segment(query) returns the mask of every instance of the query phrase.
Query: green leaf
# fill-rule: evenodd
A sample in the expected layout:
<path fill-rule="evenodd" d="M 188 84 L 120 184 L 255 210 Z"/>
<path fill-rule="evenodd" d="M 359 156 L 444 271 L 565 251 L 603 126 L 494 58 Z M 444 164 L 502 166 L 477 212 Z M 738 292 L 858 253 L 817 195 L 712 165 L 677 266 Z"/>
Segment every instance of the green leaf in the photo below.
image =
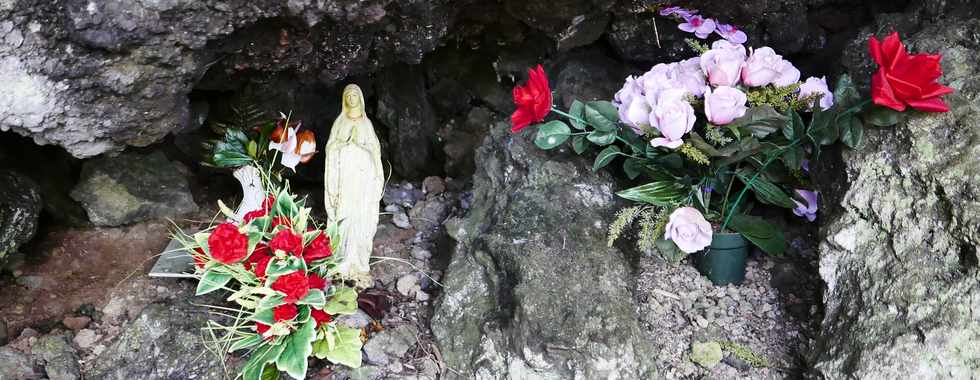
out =
<path fill-rule="evenodd" d="M 613 145 L 607 147 L 600 152 L 595 160 L 592 168 L 593 172 L 595 172 L 611 163 L 616 156 L 621 153 L 620 147 Z"/>
<path fill-rule="evenodd" d="M 670 206 L 680 202 L 687 197 L 689 191 L 688 187 L 671 180 L 665 181 L 655 181 L 635 187 L 617 192 L 616 195 L 622 198 L 637 202 L 647 203 L 659 206 Z"/>
<path fill-rule="evenodd" d="M 871 107 L 864 115 L 864 121 L 872 125 L 880 127 L 884 127 L 896 125 L 900 120 L 902 113 L 894 110 L 890 108 L 876 105 Z"/>
<path fill-rule="evenodd" d="M 317 308 L 322 308 L 326 301 L 324 294 L 320 289 L 311 289 L 306 296 L 302 299 L 295 303 L 300 304 L 310 305 Z"/>
<path fill-rule="evenodd" d="M 673 241 L 667 240 L 660 237 L 654 242 L 656 246 L 665 260 L 673 264 L 678 264 L 689 254 L 679 249 Z"/>
<path fill-rule="evenodd" d="M 361 349 L 362 343 L 360 337 L 360 330 L 341 325 L 337 325 L 334 345 L 331 350 L 327 351 L 324 357 L 331 362 L 347 366 L 351 368 L 358 368 L 362 365 Z"/>
<path fill-rule="evenodd" d="M 587 139 L 597 145 L 604 146 L 613 143 L 616 139 L 617 134 L 616 131 L 602 131 L 597 129 L 593 131 L 587 135 Z"/>
<path fill-rule="evenodd" d="M 292 196 L 287 189 L 283 189 L 277 196 L 275 205 L 273 208 L 273 214 L 288 217 L 286 218 L 292 219 L 299 211 L 294 201 Z"/>
<path fill-rule="evenodd" d="M 577 135 L 572 138 L 572 145 L 573 149 L 576 153 L 581 155 L 587 150 L 588 146 L 586 143 L 586 137 L 583 135 Z"/>
<path fill-rule="evenodd" d="M 568 126 L 563 122 L 559 120 L 554 120 L 552 121 L 538 125 L 538 131 L 536 136 L 534 142 L 539 148 L 547 150 L 557 147 L 567 140 L 571 132 Z"/>
<path fill-rule="evenodd" d="M 805 152 L 803 148 L 799 146 L 793 146 L 785 151 L 782 156 L 784 164 L 788 169 L 793 170 L 798 170 L 802 167 L 802 163 L 805 157 Z"/>
<path fill-rule="evenodd" d="M 275 323 L 274 316 L 274 307 L 280 305 L 271 306 L 271 307 L 259 304 L 257 311 L 248 319 L 254 320 L 252 321 L 260 322 L 266 325 L 271 325 Z"/>
<path fill-rule="evenodd" d="M 705 141 L 700 135 L 692 131 L 689 136 L 688 142 L 692 144 L 696 148 L 711 157 L 716 157 L 725 156 L 720 151 L 710 144 Z"/>
<path fill-rule="evenodd" d="M 265 363 L 275 362 L 281 354 L 285 345 L 264 344 L 250 354 L 248 362 L 243 366 L 242 375 L 244 380 L 260 380 L 264 379 L 263 372 L 269 372 Z M 272 370 L 278 374 L 273 367 Z"/>
<path fill-rule="evenodd" d="M 785 138 L 790 141 L 803 137 L 805 133 L 805 126 L 799 114 L 794 111 L 790 111 L 782 128 L 782 132 Z"/>
<path fill-rule="evenodd" d="M 281 354 L 276 361 L 276 367 L 281 371 L 285 372 L 295 379 L 305 379 L 308 365 L 308 358 L 313 353 L 312 343 L 315 338 L 316 321 L 312 319 L 304 323 L 300 327 L 285 338 L 282 343 L 284 348 Z"/>
<path fill-rule="evenodd" d="M 261 376 L 261 380 L 279 380 L 280 376 L 280 373 L 273 362 L 266 364 Z"/>
<path fill-rule="evenodd" d="M 575 117 L 575 118 L 569 118 L 569 122 L 574 129 L 581 130 L 586 130 L 586 125 L 582 121 L 575 119 L 576 118 L 580 119 L 584 119 L 584 109 L 585 105 L 581 102 L 577 100 L 574 100 L 569 110 L 569 114 Z"/>
<path fill-rule="evenodd" d="M 810 137 L 814 144 L 829 145 L 833 143 L 839 138 L 839 132 L 837 126 L 834 122 L 836 114 L 832 110 L 824 111 L 818 108 L 813 113 L 809 127 L 806 134 Z M 798 115 L 794 110 L 794 115 Z"/>
<path fill-rule="evenodd" d="M 209 293 L 215 290 L 220 289 L 232 278 L 231 274 L 216 271 L 217 267 L 213 267 L 206 270 L 199 281 L 196 291 L 197 296 Z"/>
<path fill-rule="evenodd" d="M 780 187 L 767 180 L 761 175 L 755 176 L 754 180 L 751 180 L 751 176 L 739 173 L 738 177 L 746 186 L 750 186 L 759 201 L 766 204 L 792 209 L 796 207 L 795 203 L 792 200 Z"/>
<path fill-rule="evenodd" d="M 206 232 L 198 232 L 193 235 L 193 239 L 207 256 L 210 257 L 210 254 L 208 240 L 211 234 Z"/>
<path fill-rule="evenodd" d="M 353 288 L 345 287 L 339 287 L 337 290 L 327 301 L 322 310 L 328 314 L 337 315 L 354 314 L 357 310 L 357 293 Z"/>
<path fill-rule="evenodd" d="M 261 335 L 257 334 L 249 334 L 245 337 L 241 338 L 233 343 L 228 350 L 229 353 L 239 350 L 246 349 L 250 348 L 257 345 L 263 341 Z"/>
<path fill-rule="evenodd" d="M 760 106 L 749 108 L 744 115 L 726 126 L 729 128 L 740 128 L 746 130 L 756 137 L 761 139 L 782 128 L 787 120 L 786 116 L 779 113 L 769 104 Z"/>
<path fill-rule="evenodd" d="M 758 217 L 740 214 L 732 216 L 729 226 L 734 231 L 739 233 L 763 251 L 770 254 L 779 255 L 785 251 L 786 247 L 785 237 L 779 228 L 763 219 Z"/>
<path fill-rule="evenodd" d="M 269 277 L 276 277 L 301 270 L 305 270 L 305 261 L 301 258 L 296 256 L 288 255 L 284 260 L 274 259 L 270 261 L 266 270 L 266 275 Z"/>
<path fill-rule="evenodd" d="M 284 299 L 285 297 L 284 295 L 277 293 L 271 294 L 264 297 L 260 300 L 257 306 L 257 309 L 271 309 L 277 306 L 279 306 L 285 303 Z"/>
<path fill-rule="evenodd" d="M 863 139 L 864 126 L 860 119 L 852 116 L 843 119 L 843 122 L 840 118 L 837 122 L 840 124 L 841 136 L 841 141 L 848 147 L 853 149 L 858 147 L 861 143 Z"/>
<path fill-rule="evenodd" d="M 624 171 L 629 179 L 636 179 L 639 175 L 643 173 L 644 160 L 634 158 L 630 157 L 625 160 L 623 166 Z"/>
<path fill-rule="evenodd" d="M 839 77 L 833 92 L 834 96 L 835 108 L 842 110 L 847 110 L 860 104 L 862 99 L 860 94 L 854 85 L 849 75 L 844 74 Z"/>
<path fill-rule="evenodd" d="M 600 112 L 603 117 L 614 122 L 614 123 L 618 123 L 619 117 L 618 109 L 612 102 L 603 100 L 597 100 L 593 101 L 589 101 L 586 105 Z"/>
<path fill-rule="evenodd" d="M 585 120 L 598 131 L 610 132 L 614 132 L 619 128 L 617 123 L 618 117 L 615 112 L 615 106 L 607 102 L 589 102 L 585 107 Z M 611 107 L 613 112 L 613 117 L 608 117 L 609 107 Z"/>

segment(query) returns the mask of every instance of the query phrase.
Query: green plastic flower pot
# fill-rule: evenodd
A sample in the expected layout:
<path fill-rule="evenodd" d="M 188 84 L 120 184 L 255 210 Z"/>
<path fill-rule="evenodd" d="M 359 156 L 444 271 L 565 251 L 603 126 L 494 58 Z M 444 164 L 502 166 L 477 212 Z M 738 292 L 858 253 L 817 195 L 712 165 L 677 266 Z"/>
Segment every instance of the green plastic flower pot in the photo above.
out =
<path fill-rule="evenodd" d="M 711 246 L 706 249 L 695 254 L 694 261 L 696 268 L 715 285 L 720 286 L 731 284 L 741 284 L 745 276 L 746 261 L 749 251 L 749 242 L 738 233 L 717 233 L 713 235 Z"/>

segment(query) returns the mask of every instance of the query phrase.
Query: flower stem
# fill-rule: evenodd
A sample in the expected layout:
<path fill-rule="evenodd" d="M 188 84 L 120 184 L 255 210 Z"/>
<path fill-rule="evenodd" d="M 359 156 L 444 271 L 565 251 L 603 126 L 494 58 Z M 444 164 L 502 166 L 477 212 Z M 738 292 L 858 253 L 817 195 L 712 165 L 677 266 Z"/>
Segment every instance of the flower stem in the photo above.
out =
<path fill-rule="evenodd" d="M 754 182 L 776 158 L 780 157 L 785 150 L 796 145 L 802 140 L 796 139 L 786 146 L 779 149 L 776 153 L 769 157 L 759 170 L 747 181 L 746 185 L 732 204 L 731 210 L 725 218 L 720 230 L 723 231 L 727 226 L 730 220 L 744 195 L 752 186 Z"/>
<path fill-rule="evenodd" d="M 595 129 L 596 127 L 587 121 L 581 118 L 572 115 L 557 108 L 553 106 L 550 110 L 555 113 L 570 119 L 574 120 L 591 127 Z M 617 132 L 616 137 L 617 141 L 618 140 L 629 145 L 631 144 L 624 139 L 620 137 Z M 576 133 L 571 135 L 586 134 L 591 133 L 591 131 L 586 131 L 586 133 Z M 637 156 L 633 158 L 638 158 Z"/>

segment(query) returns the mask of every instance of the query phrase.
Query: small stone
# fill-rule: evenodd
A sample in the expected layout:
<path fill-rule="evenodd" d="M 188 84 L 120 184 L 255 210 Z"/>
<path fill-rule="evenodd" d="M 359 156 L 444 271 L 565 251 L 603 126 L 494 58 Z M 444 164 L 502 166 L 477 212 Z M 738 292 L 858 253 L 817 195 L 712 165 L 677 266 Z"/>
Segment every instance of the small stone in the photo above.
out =
<path fill-rule="evenodd" d="M 19 336 L 18 340 L 23 339 L 27 339 L 39 336 L 39 333 L 35 330 L 31 328 L 24 328 L 26 329 L 22 330 Z"/>
<path fill-rule="evenodd" d="M 91 317 L 84 316 L 74 317 L 71 316 L 63 318 L 62 322 L 63 325 L 71 330 L 76 332 L 83 329 L 88 326 L 91 321 Z"/>
<path fill-rule="evenodd" d="M 408 216 L 408 215 L 403 212 L 399 213 L 394 213 L 392 219 L 392 223 L 397 227 L 403 229 L 408 229 L 412 227 L 412 225 Z"/>
<path fill-rule="evenodd" d="M 418 249 L 418 248 L 412 250 L 412 256 L 417 259 L 420 260 L 429 260 L 432 256 L 431 252 L 425 249 Z"/>
<path fill-rule="evenodd" d="M 710 369 L 719 363 L 723 358 L 722 350 L 718 342 L 707 342 L 705 343 L 696 343 L 692 345 L 691 360 L 704 368 Z"/>
<path fill-rule="evenodd" d="M 369 325 L 372 319 L 371 317 L 362 310 L 358 309 L 354 314 L 344 315 L 337 318 L 337 324 L 345 326 L 352 328 L 360 329 L 365 327 Z"/>
<path fill-rule="evenodd" d="M 427 293 L 423 291 L 420 290 L 416 292 L 416 300 L 422 302 L 427 301 L 429 300 L 431 296 Z"/>
<path fill-rule="evenodd" d="M 418 283 L 418 278 L 413 274 L 409 274 L 403 276 L 397 280 L 396 284 L 396 288 L 400 294 L 409 297 L 413 297 L 419 288 Z"/>
<path fill-rule="evenodd" d="M 388 371 L 394 373 L 398 373 L 402 371 L 404 369 L 402 364 L 400 363 L 402 362 L 395 360 L 397 361 L 392 361 L 387 367 Z"/>
<path fill-rule="evenodd" d="M 93 346 L 93 345 L 102 337 L 93 330 L 89 329 L 83 329 L 77 333 L 73 339 L 74 343 L 80 348 L 87 349 Z"/>
<path fill-rule="evenodd" d="M 440 194 L 446 190 L 446 185 L 442 178 L 435 176 L 429 176 L 424 179 L 422 184 L 423 192 L 430 196 L 432 196 Z"/>
<path fill-rule="evenodd" d="M 396 361 L 404 355 L 417 341 L 417 336 L 418 331 L 416 327 L 412 325 L 403 325 L 382 331 L 371 337 L 363 347 L 365 358 L 367 362 L 379 365 L 386 365 L 392 361 Z"/>

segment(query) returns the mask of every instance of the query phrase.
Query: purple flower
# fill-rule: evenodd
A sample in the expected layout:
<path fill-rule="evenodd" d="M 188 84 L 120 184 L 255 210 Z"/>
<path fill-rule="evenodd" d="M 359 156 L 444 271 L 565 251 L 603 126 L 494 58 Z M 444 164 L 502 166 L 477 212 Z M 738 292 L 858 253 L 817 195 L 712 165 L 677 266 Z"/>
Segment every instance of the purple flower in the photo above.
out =
<path fill-rule="evenodd" d="M 696 10 L 691 10 L 687 9 L 677 6 L 670 6 L 672 7 L 667 7 L 660 10 L 660 15 L 665 16 L 676 15 L 685 19 L 699 12 Z"/>
<path fill-rule="evenodd" d="M 741 44 L 746 42 L 747 38 L 746 34 L 733 25 L 727 24 L 721 24 L 719 23 L 715 31 L 718 34 L 723 38 L 728 41 L 737 44 Z"/>
<path fill-rule="evenodd" d="M 815 94 L 820 94 L 819 106 L 822 110 L 826 110 L 832 107 L 834 102 L 833 94 L 829 89 L 825 77 L 818 78 L 814 77 L 810 77 L 800 85 L 798 97 L 801 99 L 808 97 Z M 814 106 L 813 101 L 809 101 L 809 108 L 812 110 Z"/>
<path fill-rule="evenodd" d="M 809 166 L 809 160 L 807 159 L 803 159 L 801 163 L 801 167 L 803 170 L 804 171 L 808 173 L 810 169 Z"/>
<path fill-rule="evenodd" d="M 794 199 L 793 201 L 797 206 L 793 211 L 795 215 L 806 218 L 808 221 L 813 222 L 816 218 L 817 209 L 818 205 L 817 201 L 818 197 L 818 193 L 816 192 L 803 189 L 796 189 L 796 193 L 806 202 L 806 205 Z"/>
<path fill-rule="evenodd" d="M 716 23 L 714 19 L 706 19 L 697 15 L 692 15 L 685 18 L 685 23 L 679 24 L 678 28 L 683 31 L 695 34 L 699 39 L 705 39 L 712 33 L 715 31 Z"/>

